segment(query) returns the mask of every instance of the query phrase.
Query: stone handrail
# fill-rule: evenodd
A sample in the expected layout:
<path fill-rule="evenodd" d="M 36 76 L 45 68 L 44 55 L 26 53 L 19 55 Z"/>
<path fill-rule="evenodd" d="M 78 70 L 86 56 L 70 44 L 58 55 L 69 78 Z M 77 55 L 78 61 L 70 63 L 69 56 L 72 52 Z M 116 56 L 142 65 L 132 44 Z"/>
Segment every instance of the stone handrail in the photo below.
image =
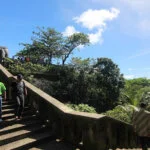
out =
<path fill-rule="evenodd" d="M 57 100 L 31 84 L 29 82 L 25 81 L 25 83 L 27 87 L 28 93 L 29 103 L 33 109 L 37 112 L 40 118 L 46 121 L 50 127 L 50 128 L 56 136 L 75 144 L 83 143 L 85 149 L 88 150 L 108 150 L 109 148 L 114 149 L 118 147 L 119 148 L 130 148 L 135 147 L 137 146 L 136 139 L 136 135 L 134 134 L 132 126 L 128 124 L 106 116 L 104 115 L 91 113 L 79 112 L 73 110 Z M 8 87 L 10 87 L 11 82 L 16 78 L 11 74 L 1 65 L 0 66 L 0 78 L 1 78 L 3 82 L 5 82 Z"/>

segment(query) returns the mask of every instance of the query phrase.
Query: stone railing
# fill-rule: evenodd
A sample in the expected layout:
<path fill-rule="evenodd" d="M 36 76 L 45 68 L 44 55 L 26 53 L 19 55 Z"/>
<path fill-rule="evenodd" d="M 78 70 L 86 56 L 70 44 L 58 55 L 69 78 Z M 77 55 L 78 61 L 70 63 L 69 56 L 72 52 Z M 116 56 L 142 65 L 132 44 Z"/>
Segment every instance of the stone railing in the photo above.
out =
<path fill-rule="evenodd" d="M 61 138 L 74 144 L 84 143 L 83 144 L 85 150 L 104 150 L 119 148 L 131 148 L 136 147 L 137 143 L 136 142 L 136 137 L 133 131 L 133 129 L 131 125 L 125 123 L 106 116 L 104 115 L 89 113 L 79 112 L 73 110 L 69 108 L 65 105 L 57 100 L 36 87 L 29 83 L 30 82 L 25 81 L 26 86 L 27 86 L 29 98 L 29 102 L 32 108 L 34 108 L 38 114 L 41 119 L 45 120 L 50 127 L 50 129 L 56 136 Z M 4 67 L 0 66 L 0 77 L 7 85 L 8 87 L 11 83 L 11 81 L 15 79 Z"/>

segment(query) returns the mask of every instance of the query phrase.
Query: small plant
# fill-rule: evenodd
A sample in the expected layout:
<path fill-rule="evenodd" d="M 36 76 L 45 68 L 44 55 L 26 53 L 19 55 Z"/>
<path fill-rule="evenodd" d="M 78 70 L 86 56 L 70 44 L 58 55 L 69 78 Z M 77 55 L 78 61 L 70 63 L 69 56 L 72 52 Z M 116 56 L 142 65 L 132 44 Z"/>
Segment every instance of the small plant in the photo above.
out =
<path fill-rule="evenodd" d="M 5 59 L 4 57 L 4 63 L 10 63 L 10 64 L 15 62 L 10 58 L 6 57 Z"/>
<path fill-rule="evenodd" d="M 23 63 L 22 63 L 18 62 L 20 63 L 16 63 L 9 65 L 9 66 L 8 70 L 14 74 L 21 73 L 25 75 L 26 74 L 39 73 L 40 72 L 41 73 L 46 71 L 46 67 L 43 66 L 39 64 L 32 64 L 31 62 Z"/>
<path fill-rule="evenodd" d="M 68 104 L 66 105 L 74 110 L 82 112 L 96 113 L 96 112 L 95 108 L 90 106 L 86 104 L 78 104 L 80 105 L 72 104 Z"/>
<path fill-rule="evenodd" d="M 131 107 L 127 105 L 128 106 L 124 106 L 118 105 L 120 106 L 116 106 L 113 110 L 110 110 L 104 113 L 103 114 L 116 119 L 124 122 L 129 123 L 131 124 L 132 122 L 132 117 L 134 109 Z"/>
<path fill-rule="evenodd" d="M 147 110 L 150 111 L 150 103 L 147 107 Z"/>

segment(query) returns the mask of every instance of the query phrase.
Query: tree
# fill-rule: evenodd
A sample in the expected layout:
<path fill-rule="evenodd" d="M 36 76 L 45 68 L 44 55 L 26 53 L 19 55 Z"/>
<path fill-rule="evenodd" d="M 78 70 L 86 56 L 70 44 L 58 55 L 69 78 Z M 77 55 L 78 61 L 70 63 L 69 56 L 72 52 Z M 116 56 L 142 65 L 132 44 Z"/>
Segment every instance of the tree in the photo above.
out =
<path fill-rule="evenodd" d="M 88 59 L 83 59 L 80 57 L 73 57 L 71 60 L 69 65 L 70 65 L 77 69 L 78 70 L 89 70 L 92 66 L 93 62 L 91 62 L 95 60 L 94 59 L 86 58 Z"/>
<path fill-rule="evenodd" d="M 83 33 L 76 33 L 68 37 L 64 37 L 61 33 L 56 31 L 55 29 L 49 28 L 45 29 L 44 27 L 42 28 L 38 28 L 39 32 L 33 32 L 32 43 L 33 44 L 21 44 L 24 46 L 24 50 L 20 52 L 22 53 L 26 53 L 27 52 L 31 54 L 29 55 L 39 56 L 43 56 L 49 58 L 49 63 L 52 64 L 52 60 L 53 58 L 57 58 L 62 59 L 62 65 L 64 65 L 66 61 L 73 52 L 74 49 L 81 45 L 85 46 L 86 45 L 89 43 L 89 40 L 87 35 Z"/>
<path fill-rule="evenodd" d="M 138 106 L 142 98 L 142 96 L 145 92 L 146 93 L 150 91 L 149 85 L 150 87 L 150 80 L 145 78 L 136 78 L 138 79 L 134 79 L 126 80 L 125 83 L 125 87 L 123 91 L 123 94 L 128 96 L 130 98 L 125 102 L 130 104 L 132 105 L 137 106 Z"/>
<path fill-rule="evenodd" d="M 57 56 L 58 54 L 59 49 L 60 51 L 59 47 L 60 49 L 60 43 L 62 43 L 62 34 L 58 32 L 54 29 L 50 28 L 47 28 L 46 30 L 43 28 L 38 28 L 39 30 L 39 32 L 33 32 L 33 33 L 35 37 L 32 38 L 33 44 L 32 44 L 34 48 L 34 49 L 38 50 L 35 52 L 37 53 L 44 56 L 49 58 L 49 62 L 51 65 L 52 61 L 52 58 Z"/>
<path fill-rule="evenodd" d="M 24 48 L 15 55 L 17 56 L 24 56 L 31 57 L 32 56 L 33 58 L 34 54 L 36 57 L 37 52 L 34 51 L 36 51 L 34 47 L 34 43 L 33 45 L 29 44 L 26 44 L 22 43 L 20 44 L 24 46 Z"/>
<path fill-rule="evenodd" d="M 87 35 L 83 33 L 74 33 L 74 34 L 66 38 L 62 47 L 62 56 L 63 54 L 62 61 L 62 65 L 64 65 L 67 59 L 70 55 L 71 54 L 72 54 L 74 49 L 81 45 L 82 45 L 84 46 L 89 44 L 89 40 L 88 35 Z"/>
<path fill-rule="evenodd" d="M 97 62 L 93 67 L 94 78 L 94 82 L 91 82 L 91 84 L 95 84 L 92 87 L 91 94 L 91 98 L 94 99 L 98 100 L 97 101 L 98 111 L 105 111 L 114 108 L 117 104 L 119 99 L 120 91 L 124 86 L 124 81 L 123 74 L 120 74 L 120 70 L 116 64 L 110 59 L 106 58 L 99 58 L 98 57 Z M 95 92 L 97 93 L 95 94 L 92 94 L 92 93 Z M 95 96 L 92 98 L 93 95 Z"/>
<path fill-rule="evenodd" d="M 147 104 L 145 105 L 150 105 L 150 87 L 149 90 L 144 92 L 143 93 L 141 97 L 140 103 L 141 102 L 143 102 Z"/>

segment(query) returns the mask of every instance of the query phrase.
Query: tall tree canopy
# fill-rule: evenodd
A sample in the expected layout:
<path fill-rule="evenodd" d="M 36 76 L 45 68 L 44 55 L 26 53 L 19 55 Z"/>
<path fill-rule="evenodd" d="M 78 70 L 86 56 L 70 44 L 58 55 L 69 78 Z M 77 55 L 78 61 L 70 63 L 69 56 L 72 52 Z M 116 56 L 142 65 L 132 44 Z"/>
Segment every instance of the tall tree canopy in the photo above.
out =
<path fill-rule="evenodd" d="M 63 54 L 62 61 L 63 66 L 66 60 L 72 53 L 74 49 L 81 45 L 85 45 L 84 46 L 89 44 L 89 40 L 88 35 L 87 35 L 83 33 L 74 33 L 74 34 L 66 38 L 63 45 L 62 49 L 63 53 L 61 54 Z"/>
<path fill-rule="evenodd" d="M 89 39 L 87 35 L 83 33 L 76 33 L 68 37 L 64 37 L 61 33 L 56 31 L 55 29 L 50 28 L 44 29 L 46 28 L 38 28 L 38 32 L 33 32 L 32 43 L 33 44 L 23 44 L 24 48 L 21 52 L 20 54 L 20 51 L 17 55 L 30 53 L 30 56 L 43 56 L 49 58 L 49 62 L 51 65 L 53 57 L 54 58 L 57 58 L 62 59 L 62 65 L 64 65 L 68 57 L 72 54 L 74 49 L 81 45 L 83 45 L 84 46 L 89 44 Z"/>
<path fill-rule="evenodd" d="M 117 105 L 121 88 L 123 88 L 125 83 L 124 81 L 123 74 L 120 74 L 120 70 L 116 64 L 110 59 L 106 58 L 98 58 L 96 63 L 93 67 L 94 77 L 95 80 L 94 80 L 90 83 L 95 85 L 91 86 L 94 90 L 94 93 L 96 90 L 97 95 L 98 96 L 94 98 L 94 97 L 91 99 L 97 99 L 97 105 L 99 105 L 99 111 L 103 111 L 111 109 L 115 106 Z M 93 94 L 91 93 L 91 95 L 95 95 Z"/>

